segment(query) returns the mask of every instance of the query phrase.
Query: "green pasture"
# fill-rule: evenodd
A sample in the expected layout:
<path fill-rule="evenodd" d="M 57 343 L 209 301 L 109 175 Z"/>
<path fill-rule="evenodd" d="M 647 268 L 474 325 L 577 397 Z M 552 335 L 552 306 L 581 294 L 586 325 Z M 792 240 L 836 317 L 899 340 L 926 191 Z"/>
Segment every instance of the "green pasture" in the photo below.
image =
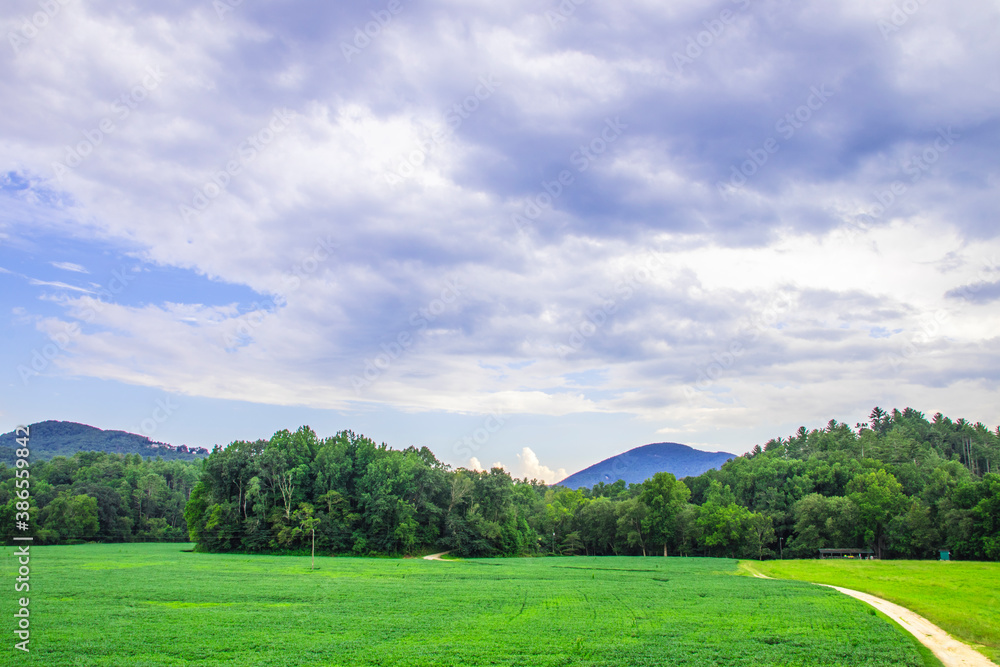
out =
<path fill-rule="evenodd" d="M 751 566 L 763 574 L 782 579 L 792 579 L 834 585 L 861 591 L 892 601 L 921 615 L 956 637 L 976 647 L 995 662 L 1000 661 L 1000 563 L 961 561 L 919 561 L 828 559 L 752 562 Z"/>
<path fill-rule="evenodd" d="M 442 665 L 605 666 L 654 665 L 913 665 L 927 665 L 911 638 L 864 604 L 828 589 L 803 583 L 738 576 L 737 561 L 716 559 L 589 557 L 431 561 L 413 559 L 320 558 L 311 572 L 308 557 L 225 555 L 185 552 L 191 545 L 167 544 L 92 545 L 33 547 L 31 562 L 31 654 L 13 651 L 13 585 L 0 594 L 0 613 L 7 627 L 0 665 L 127 667 L 339 665 L 426 666 Z M 16 566 L 12 547 L 3 547 L 3 580 L 12 583 Z"/>

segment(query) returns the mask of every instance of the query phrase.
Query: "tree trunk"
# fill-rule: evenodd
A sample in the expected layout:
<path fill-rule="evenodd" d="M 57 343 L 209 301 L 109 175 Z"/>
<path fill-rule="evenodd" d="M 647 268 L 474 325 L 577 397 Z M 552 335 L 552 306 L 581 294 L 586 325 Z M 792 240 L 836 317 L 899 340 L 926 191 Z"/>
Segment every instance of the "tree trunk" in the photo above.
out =
<path fill-rule="evenodd" d="M 668 557 L 668 552 L 667 545 L 668 544 L 664 543 L 663 550 L 663 555 L 664 557 Z"/>

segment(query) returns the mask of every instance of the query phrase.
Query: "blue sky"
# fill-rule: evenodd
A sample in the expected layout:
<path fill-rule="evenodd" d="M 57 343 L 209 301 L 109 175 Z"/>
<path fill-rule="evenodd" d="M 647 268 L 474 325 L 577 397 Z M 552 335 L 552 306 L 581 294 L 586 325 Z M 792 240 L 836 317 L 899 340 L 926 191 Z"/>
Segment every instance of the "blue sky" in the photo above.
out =
<path fill-rule="evenodd" d="M 984 0 L 953 4 L 885 1 L 541 2 L 380 1 L 323 7 L 177 0 L 151 7 L 127 2 L 43 3 L 14 0 L 0 14 L 5 43 L 0 50 L 0 369 L 0 429 L 49 418 L 146 433 L 157 440 L 209 447 L 310 423 L 323 437 L 348 428 L 397 447 L 427 445 L 452 466 L 502 464 L 514 474 L 551 480 L 648 441 L 673 441 L 738 453 L 799 427 L 862 421 L 876 404 L 1000 424 L 1000 273 L 997 223 L 1000 146 L 1000 7 Z"/>

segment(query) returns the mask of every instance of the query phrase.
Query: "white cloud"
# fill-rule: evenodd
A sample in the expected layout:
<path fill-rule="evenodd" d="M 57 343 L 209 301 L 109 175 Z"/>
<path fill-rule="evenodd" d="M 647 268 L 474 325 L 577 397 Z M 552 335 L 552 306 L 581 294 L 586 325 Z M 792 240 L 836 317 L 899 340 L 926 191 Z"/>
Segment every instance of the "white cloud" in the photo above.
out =
<path fill-rule="evenodd" d="M 51 265 L 55 267 L 63 270 L 81 273 L 89 273 L 86 268 L 78 264 L 73 263 L 69 262 L 50 262 Z"/>
<path fill-rule="evenodd" d="M 505 466 L 499 462 L 494 462 L 488 469 L 482 465 L 477 457 L 470 457 L 468 464 L 468 469 L 480 472 L 486 471 L 495 468 L 505 469 Z"/>
<path fill-rule="evenodd" d="M 554 471 L 550 468 L 541 464 L 536 454 L 529 447 L 524 447 L 518 456 L 519 464 L 516 477 L 521 478 L 526 477 L 530 480 L 535 479 L 551 484 L 560 481 L 568 476 L 566 470 L 561 468 Z"/>
<path fill-rule="evenodd" d="M 28 281 L 30 285 L 37 286 L 46 286 L 51 287 L 89 294 L 93 294 L 93 291 L 88 289 L 72 285 L 58 281 L 46 281 L 32 278 Z"/>

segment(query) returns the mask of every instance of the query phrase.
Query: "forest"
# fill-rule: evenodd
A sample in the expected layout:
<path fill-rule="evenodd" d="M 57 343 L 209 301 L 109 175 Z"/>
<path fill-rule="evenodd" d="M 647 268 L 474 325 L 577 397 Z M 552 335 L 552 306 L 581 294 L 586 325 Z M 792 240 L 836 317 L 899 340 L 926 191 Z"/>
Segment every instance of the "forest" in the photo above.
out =
<path fill-rule="evenodd" d="M 936 415 L 930 420 L 913 409 L 887 412 L 875 407 L 868 423 L 850 425 L 831 420 L 826 427 L 773 439 L 705 474 L 680 480 L 662 472 L 639 484 L 613 483 L 575 490 L 512 477 L 501 468 L 480 472 L 447 466 L 425 447 L 395 450 L 347 430 L 321 440 L 309 427 L 280 431 L 267 440 L 239 441 L 217 448 L 201 462 L 151 460 L 135 455 L 84 453 L 31 464 L 36 535 L 43 541 L 191 539 L 202 552 L 299 553 L 315 547 L 317 554 L 408 555 L 448 549 L 461 556 L 522 556 L 546 554 L 712 556 L 762 559 L 816 557 L 818 548 L 870 548 L 881 558 L 935 558 L 939 549 L 950 549 L 955 559 L 1000 560 L 1000 430 Z M 0 513 L 14 515 L 14 470 L 0 464 Z"/>
<path fill-rule="evenodd" d="M 201 476 L 201 462 L 144 458 L 140 455 L 99 452 L 79 452 L 70 457 L 58 456 L 49 461 L 32 461 L 30 467 L 31 526 L 35 544 L 74 543 L 86 541 L 113 542 L 156 541 L 180 541 L 188 539 L 183 510 L 193 488 Z M 15 533 L 16 493 L 15 467 L 0 464 L 0 527 L 8 543 Z"/>
<path fill-rule="evenodd" d="M 213 451 L 184 511 L 191 538 L 201 550 L 257 552 L 294 551 L 315 547 L 319 554 L 410 554 L 443 547 L 463 556 L 515 556 L 549 554 L 726 556 L 751 558 L 814 557 L 819 548 L 869 547 L 882 558 L 929 558 L 945 547 L 958 559 L 1000 560 L 1000 475 L 993 471 L 1000 456 L 1000 431 L 937 414 L 930 421 L 913 409 L 887 412 L 875 407 L 868 423 L 852 426 L 832 420 L 823 428 L 772 440 L 701 476 L 679 480 L 662 472 L 640 484 L 600 483 L 590 489 L 570 489 L 512 477 L 500 468 L 480 472 L 444 465 L 427 448 L 394 450 L 349 431 L 321 440 L 307 427 L 254 442 L 239 441 Z"/>

